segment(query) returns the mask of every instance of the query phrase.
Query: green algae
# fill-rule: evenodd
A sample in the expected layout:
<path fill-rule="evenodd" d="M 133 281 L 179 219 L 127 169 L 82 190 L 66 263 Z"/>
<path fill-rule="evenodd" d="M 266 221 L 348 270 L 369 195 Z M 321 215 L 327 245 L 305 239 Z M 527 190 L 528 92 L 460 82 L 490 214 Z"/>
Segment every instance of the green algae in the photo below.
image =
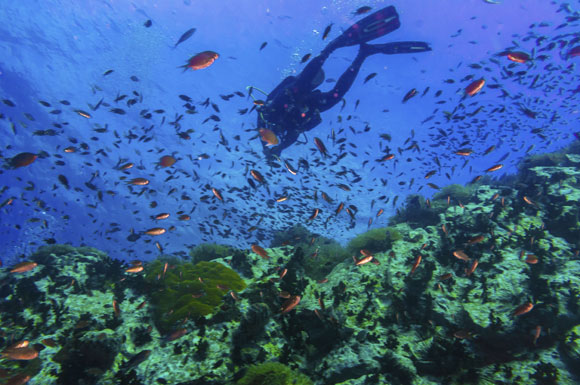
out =
<path fill-rule="evenodd" d="M 247 288 L 244 280 L 233 270 L 220 263 L 203 261 L 196 264 L 190 263 L 178 263 L 169 267 L 169 262 L 157 260 L 148 266 L 145 278 L 153 290 L 152 296 L 154 308 L 154 319 L 157 325 L 161 330 L 166 332 L 177 326 L 178 323 L 186 319 L 196 319 L 213 313 L 218 306 L 222 304 L 224 295 L 231 290 L 238 292 Z M 165 263 L 168 263 L 168 267 L 164 274 Z"/>
<path fill-rule="evenodd" d="M 350 241 L 347 246 L 347 250 L 351 253 L 359 254 L 361 249 L 365 249 L 373 253 L 389 250 L 393 243 L 402 239 L 401 233 L 396 229 L 392 227 L 382 227 L 370 230 L 357 236 Z"/>
<path fill-rule="evenodd" d="M 313 385 L 312 381 L 305 375 L 291 369 L 285 365 L 275 362 L 264 363 L 250 367 L 246 372 L 246 373 L 237 383 L 237 385 Z"/>

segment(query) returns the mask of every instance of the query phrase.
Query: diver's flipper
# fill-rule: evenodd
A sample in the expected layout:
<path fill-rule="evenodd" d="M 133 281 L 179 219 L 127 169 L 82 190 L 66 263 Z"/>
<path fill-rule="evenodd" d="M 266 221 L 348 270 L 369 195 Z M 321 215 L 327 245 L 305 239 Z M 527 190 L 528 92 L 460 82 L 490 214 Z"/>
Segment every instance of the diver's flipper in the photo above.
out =
<path fill-rule="evenodd" d="M 389 54 L 414 53 L 419 53 L 428 51 L 432 51 L 430 47 L 427 43 L 423 42 L 411 41 L 406 42 L 396 42 L 381 44 L 361 44 L 361 51 L 368 56 L 377 53 Z"/>
<path fill-rule="evenodd" d="M 394 6 L 388 6 L 364 18 L 353 25 L 349 28 L 340 36 L 331 42 L 329 46 L 333 49 L 337 48 L 362 44 L 380 37 L 392 32 L 400 27 L 400 23 L 399 18 Z"/>

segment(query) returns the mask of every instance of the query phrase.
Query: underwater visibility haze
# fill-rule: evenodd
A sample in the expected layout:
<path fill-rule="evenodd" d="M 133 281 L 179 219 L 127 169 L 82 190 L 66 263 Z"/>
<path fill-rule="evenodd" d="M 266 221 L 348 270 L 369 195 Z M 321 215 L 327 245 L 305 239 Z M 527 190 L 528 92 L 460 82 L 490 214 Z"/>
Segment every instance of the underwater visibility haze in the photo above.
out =
<path fill-rule="evenodd" d="M 580 1 L 515 0 L 358 1 L 3 0 L 0 13 L 0 384 L 269 384 L 580 384 Z"/>

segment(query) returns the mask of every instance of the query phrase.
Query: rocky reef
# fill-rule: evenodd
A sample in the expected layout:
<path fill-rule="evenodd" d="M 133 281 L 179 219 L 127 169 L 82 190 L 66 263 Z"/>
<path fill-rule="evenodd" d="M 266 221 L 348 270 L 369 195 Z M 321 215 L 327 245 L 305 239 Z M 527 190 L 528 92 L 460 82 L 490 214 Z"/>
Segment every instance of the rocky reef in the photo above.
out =
<path fill-rule="evenodd" d="M 277 235 L 266 257 L 247 251 L 235 250 L 234 255 L 205 257 L 197 248 L 195 261 L 157 260 L 140 269 L 125 266 L 95 249 L 56 245 L 44 247 L 18 265 L 4 268 L 0 275 L 0 314 L 4 360 L 1 378 L 9 379 L 26 376 L 41 384 L 349 384 L 553 384 L 576 383 L 580 380 L 580 222 L 580 145 L 576 143 L 561 154 L 526 158 L 516 176 L 444 189 L 430 201 L 418 196 L 409 197 L 405 206 L 386 228 L 375 228 L 353 239 L 346 249 L 297 227 Z M 11 344 L 27 340 L 39 357 L 9 360 Z M 319 261 L 322 268 L 312 268 Z"/>

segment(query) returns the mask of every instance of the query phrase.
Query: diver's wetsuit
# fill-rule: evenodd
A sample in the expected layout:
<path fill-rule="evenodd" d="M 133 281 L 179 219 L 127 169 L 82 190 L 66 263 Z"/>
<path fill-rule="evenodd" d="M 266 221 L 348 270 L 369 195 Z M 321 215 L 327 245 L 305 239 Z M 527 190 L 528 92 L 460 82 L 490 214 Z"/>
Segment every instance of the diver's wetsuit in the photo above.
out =
<path fill-rule="evenodd" d="M 365 59 L 370 55 L 377 53 L 389 54 L 406 53 L 416 53 L 430 50 L 429 46 L 422 42 L 401 42 L 373 45 L 363 44 L 386 34 L 398 28 L 400 24 L 394 7 L 389 6 L 365 18 L 351 27 L 340 36 L 335 39 L 316 57 L 312 59 L 298 76 L 288 76 L 269 94 L 265 103 L 259 110 L 257 125 L 261 128 L 267 128 L 271 130 L 278 136 L 279 144 L 273 147 L 269 147 L 264 143 L 264 152 L 269 161 L 274 153 L 279 156 L 284 149 L 295 143 L 299 135 L 315 127 L 322 122 L 320 114 L 337 104 L 351 87 Z M 333 88 L 326 93 L 316 89 L 322 82 L 323 77 L 322 66 L 331 53 L 338 48 L 361 44 L 358 54 L 350 66 L 340 77 Z"/>

